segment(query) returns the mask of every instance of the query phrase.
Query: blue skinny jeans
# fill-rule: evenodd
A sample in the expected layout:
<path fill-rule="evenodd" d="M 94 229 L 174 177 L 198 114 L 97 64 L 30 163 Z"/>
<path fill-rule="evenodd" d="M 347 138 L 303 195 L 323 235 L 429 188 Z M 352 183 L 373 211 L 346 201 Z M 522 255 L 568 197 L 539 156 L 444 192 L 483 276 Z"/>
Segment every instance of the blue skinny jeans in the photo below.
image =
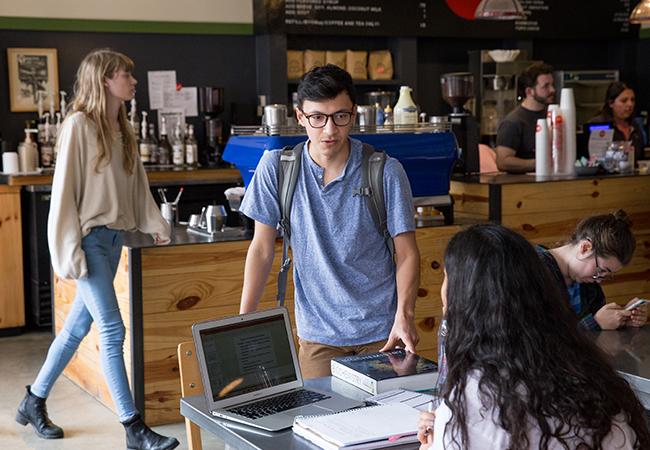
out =
<path fill-rule="evenodd" d="M 122 232 L 101 226 L 93 228 L 89 234 L 82 239 L 82 248 L 85 253 L 88 271 L 87 276 L 78 280 L 75 300 L 62 329 L 49 348 L 45 362 L 31 388 L 32 393 L 46 399 L 54 384 L 89 331 L 93 320 L 97 325 L 100 337 L 100 356 L 102 370 L 121 422 L 127 421 L 137 413 L 129 387 L 124 363 L 123 348 L 125 329 L 120 313 L 113 283 L 120 257 L 123 240 Z"/>

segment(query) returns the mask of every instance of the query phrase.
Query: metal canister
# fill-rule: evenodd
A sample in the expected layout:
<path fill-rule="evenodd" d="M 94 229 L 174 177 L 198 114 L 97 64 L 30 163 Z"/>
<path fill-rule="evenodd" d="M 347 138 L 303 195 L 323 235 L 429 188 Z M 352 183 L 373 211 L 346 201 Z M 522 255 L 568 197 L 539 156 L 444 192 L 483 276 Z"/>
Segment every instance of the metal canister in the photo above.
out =
<path fill-rule="evenodd" d="M 283 104 L 273 104 L 264 106 L 263 125 L 267 125 L 271 134 L 279 134 L 281 128 L 287 126 L 287 106 Z"/>

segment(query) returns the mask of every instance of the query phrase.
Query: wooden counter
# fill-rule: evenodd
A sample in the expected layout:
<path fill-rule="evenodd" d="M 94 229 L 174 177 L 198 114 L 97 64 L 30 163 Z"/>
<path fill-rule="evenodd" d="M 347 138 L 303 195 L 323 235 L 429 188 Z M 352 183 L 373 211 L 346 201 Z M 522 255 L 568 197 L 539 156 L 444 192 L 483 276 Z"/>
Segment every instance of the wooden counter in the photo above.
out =
<path fill-rule="evenodd" d="M 0 185 L 0 273 L 2 277 L 0 284 L 0 335 L 13 334 L 20 332 L 25 324 L 24 297 L 23 272 L 22 240 L 20 196 L 20 188 L 16 187 Z"/>
<path fill-rule="evenodd" d="M 218 184 L 237 183 L 241 182 L 241 174 L 238 169 L 224 168 L 172 169 L 161 169 L 145 166 L 149 182 L 152 186 L 177 183 L 180 184 Z M 52 185 L 53 169 L 49 169 L 38 175 L 0 175 L 0 184 L 7 184 L 11 186 Z"/>
<path fill-rule="evenodd" d="M 180 386 L 176 349 L 179 342 L 191 340 L 191 325 L 199 321 L 238 314 L 240 301 L 245 259 L 249 244 L 249 240 L 235 240 L 218 242 L 192 237 L 194 245 L 180 237 L 189 245 L 152 246 L 150 238 L 141 238 L 124 247 L 115 283 L 119 304 L 127 331 L 126 341 L 124 346 L 127 369 L 137 407 L 145 414 L 147 423 L 153 425 L 181 421 L 179 410 Z M 461 226 L 443 226 L 417 229 L 417 240 L 421 255 L 421 280 L 416 309 L 416 322 L 421 337 L 417 352 L 435 360 L 437 343 L 436 334 L 442 312 L 439 292 L 442 281 L 442 257 L 448 241 Z M 64 372 L 68 377 L 113 410 L 113 405 L 101 371 L 99 357 L 99 337 L 94 323 L 90 333 Z M 54 283 L 55 299 L 55 327 L 58 334 L 74 299 L 75 283 L 57 278 Z M 274 308 L 281 246 L 278 241 L 274 263 L 259 309 Z M 286 305 L 293 321 L 293 288 L 287 291 Z M 290 273 L 288 285 L 292 287 L 293 281 Z"/>
<path fill-rule="evenodd" d="M 538 177 L 530 175 L 486 174 L 484 175 L 452 178 L 450 191 L 455 202 L 454 209 L 457 216 L 497 222 L 516 230 L 532 242 L 552 247 L 564 242 L 582 218 L 596 214 L 610 213 L 622 208 L 629 214 L 633 224 L 632 228 L 637 240 L 637 246 L 632 262 L 611 280 L 602 284 L 608 300 L 624 304 L 635 296 L 650 298 L 650 174 L 608 175 L 584 177 L 564 176 Z"/>

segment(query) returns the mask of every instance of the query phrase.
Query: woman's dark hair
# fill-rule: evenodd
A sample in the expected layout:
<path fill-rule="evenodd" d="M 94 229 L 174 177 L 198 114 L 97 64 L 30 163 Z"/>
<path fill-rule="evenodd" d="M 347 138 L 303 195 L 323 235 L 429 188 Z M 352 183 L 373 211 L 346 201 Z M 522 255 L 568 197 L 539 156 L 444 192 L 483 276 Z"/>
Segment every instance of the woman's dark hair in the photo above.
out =
<path fill-rule="evenodd" d="M 353 105 L 356 105 L 356 93 L 351 76 L 347 71 L 335 65 L 328 64 L 313 68 L 303 75 L 297 90 L 298 103 L 301 108 L 305 100 L 320 102 L 336 98 L 341 92 L 346 92 L 350 98 Z"/>
<path fill-rule="evenodd" d="M 624 210 L 619 210 L 611 214 L 598 215 L 592 216 L 582 220 L 577 226 L 570 239 L 570 244 L 576 244 L 582 240 L 586 239 L 591 240 L 595 254 L 604 257 L 616 257 L 622 265 L 626 265 L 631 261 L 636 245 L 636 240 L 631 230 L 631 223 L 627 214 Z"/>
<path fill-rule="evenodd" d="M 609 120 L 613 119 L 613 111 L 610 104 L 611 102 L 615 101 L 622 92 L 627 89 L 633 90 L 630 86 L 623 82 L 619 81 L 615 81 L 610 83 L 608 87 L 606 92 L 605 101 L 602 107 L 599 112 L 605 119 Z M 633 115 L 629 119 L 631 122 Z"/>
<path fill-rule="evenodd" d="M 569 308 L 568 302 L 533 248 L 524 238 L 512 231 L 497 225 L 477 225 L 460 232 L 451 239 L 445 254 L 445 264 L 447 276 L 447 316 L 448 332 L 446 346 L 448 373 L 442 392 L 453 417 L 444 430 L 456 448 L 466 448 L 468 444 L 468 424 L 465 391 L 469 376 L 477 376 L 480 401 L 487 410 L 495 407 L 495 420 L 511 437 L 510 449 L 528 448 L 530 420 L 541 432 L 539 449 L 546 449 L 555 438 L 568 450 L 576 438 L 585 440 L 582 448 L 599 449 L 612 428 L 612 418 L 620 413 L 636 433 L 635 448 L 650 448 L 650 436 L 644 418 L 644 410 L 626 381 L 619 377 L 593 342 L 579 331 L 576 317 Z"/>

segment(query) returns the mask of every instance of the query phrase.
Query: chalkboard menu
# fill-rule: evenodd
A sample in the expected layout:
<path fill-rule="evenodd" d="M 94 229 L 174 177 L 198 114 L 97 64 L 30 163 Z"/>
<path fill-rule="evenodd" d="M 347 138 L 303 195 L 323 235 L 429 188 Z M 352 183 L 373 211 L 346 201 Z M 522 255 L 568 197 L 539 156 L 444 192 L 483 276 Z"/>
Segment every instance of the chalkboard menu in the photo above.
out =
<path fill-rule="evenodd" d="M 384 36 L 418 36 L 472 38 L 544 38 L 571 39 L 629 37 L 638 36 L 638 26 L 628 24 L 628 16 L 638 0 L 587 1 L 583 0 L 520 0 L 526 15 L 525 19 L 513 21 L 495 21 L 475 20 L 473 16 L 479 0 L 261 0 L 256 0 L 253 5 L 257 32 L 281 32 L 289 34 L 351 35 Z"/>

